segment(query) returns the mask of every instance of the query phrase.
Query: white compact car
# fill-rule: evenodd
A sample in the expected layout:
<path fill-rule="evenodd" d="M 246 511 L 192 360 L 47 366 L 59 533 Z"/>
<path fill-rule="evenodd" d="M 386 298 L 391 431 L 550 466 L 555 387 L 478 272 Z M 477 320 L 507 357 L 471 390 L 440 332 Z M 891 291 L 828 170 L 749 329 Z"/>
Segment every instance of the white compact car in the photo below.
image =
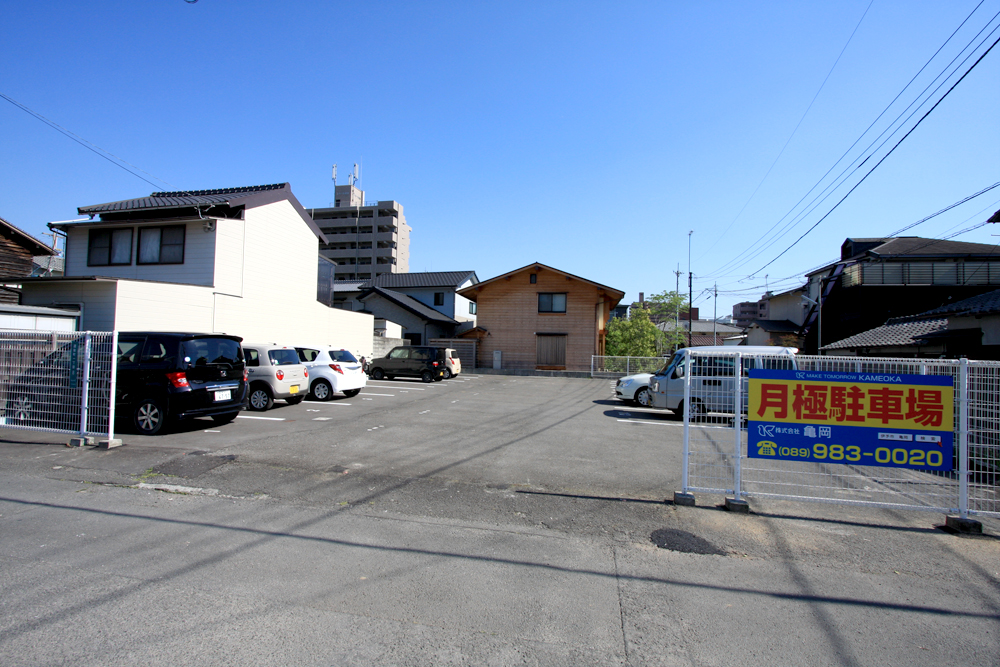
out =
<path fill-rule="evenodd" d="M 649 388 L 649 384 L 652 374 L 648 373 L 641 373 L 620 378 L 617 382 L 615 388 L 615 397 L 621 400 L 633 402 L 644 407 L 650 407 L 652 404 L 652 397 Z"/>
<path fill-rule="evenodd" d="M 309 390 L 313 399 L 320 401 L 329 401 L 334 393 L 341 392 L 348 397 L 356 396 L 366 385 L 367 379 L 361 364 L 350 351 L 326 346 L 303 346 L 295 348 L 300 361 L 307 367 L 311 381 Z"/>

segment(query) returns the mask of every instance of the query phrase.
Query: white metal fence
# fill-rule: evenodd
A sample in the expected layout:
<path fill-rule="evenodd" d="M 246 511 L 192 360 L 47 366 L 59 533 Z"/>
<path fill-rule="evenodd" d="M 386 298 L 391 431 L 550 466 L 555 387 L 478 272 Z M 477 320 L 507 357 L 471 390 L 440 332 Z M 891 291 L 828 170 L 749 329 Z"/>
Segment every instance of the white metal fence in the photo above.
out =
<path fill-rule="evenodd" d="M 596 378 L 607 378 L 614 379 L 638 373 L 652 373 L 662 368 L 669 358 L 659 357 L 604 356 L 592 356 L 591 377 Z"/>
<path fill-rule="evenodd" d="M 878 375 L 935 375 L 951 377 L 954 382 L 953 429 L 953 469 L 945 471 L 851 463 L 833 446 L 819 445 L 830 462 L 780 460 L 748 457 L 747 409 L 750 368 L 768 367 L 767 361 L 751 361 L 741 351 L 704 353 L 691 349 L 692 362 L 684 380 L 685 409 L 683 491 L 717 493 L 743 498 L 762 497 L 955 513 L 962 515 L 1000 515 L 1000 363 L 978 361 L 796 356 L 797 370 Z M 734 382 L 734 368 L 740 368 L 741 382 Z M 771 368 L 780 368 L 776 357 Z"/>
<path fill-rule="evenodd" d="M 113 438 L 117 332 L 72 332 L 0 331 L 0 425 L 8 428 L 48 431 Z"/>

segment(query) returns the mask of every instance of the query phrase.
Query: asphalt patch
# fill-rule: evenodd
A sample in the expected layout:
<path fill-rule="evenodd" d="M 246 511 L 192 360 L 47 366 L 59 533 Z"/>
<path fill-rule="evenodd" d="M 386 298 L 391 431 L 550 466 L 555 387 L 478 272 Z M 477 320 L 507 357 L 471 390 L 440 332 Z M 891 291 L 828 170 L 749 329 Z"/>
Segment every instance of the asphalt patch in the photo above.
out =
<path fill-rule="evenodd" d="M 166 476 L 189 478 L 195 478 L 215 468 L 235 460 L 236 455 L 214 456 L 206 455 L 201 451 L 193 451 L 170 460 L 154 468 L 153 472 Z"/>
<path fill-rule="evenodd" d="M 703 538 L 688 532 L 675 529 L 659 529 L 652 532 L 650 536 L 652 543 L 661 548 L 679 552 L 706 555 L 729 555 L 726 551 L 720 549 Z"/>

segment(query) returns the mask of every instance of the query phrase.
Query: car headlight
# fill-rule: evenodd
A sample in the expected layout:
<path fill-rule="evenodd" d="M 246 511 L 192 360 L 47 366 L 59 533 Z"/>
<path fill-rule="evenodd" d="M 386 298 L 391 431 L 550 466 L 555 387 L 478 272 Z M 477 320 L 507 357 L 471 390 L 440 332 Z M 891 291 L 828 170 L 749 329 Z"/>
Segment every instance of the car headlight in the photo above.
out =
<path fill-rule="evenodd" d="M 632 380 L 630 379 L 624 379 L 620 381 L 620 386 L 624 387 L 628 387 L 632 382 Z"/>

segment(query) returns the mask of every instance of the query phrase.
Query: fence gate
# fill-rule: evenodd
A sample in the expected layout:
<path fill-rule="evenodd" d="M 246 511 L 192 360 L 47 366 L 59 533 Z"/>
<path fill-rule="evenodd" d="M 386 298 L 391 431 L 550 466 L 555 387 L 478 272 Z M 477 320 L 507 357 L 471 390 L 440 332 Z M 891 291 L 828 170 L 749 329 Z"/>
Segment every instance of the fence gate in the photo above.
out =
<path fill-rule="evenodd" d="M 700 352 L 694 347 L 684 380 L 685 406 L 683 468 L 683 491 L 726 494 L 741 498 L 763 497 L 949 513 L 1000 516 L 1000 362 L 813 356 L 797 355 L 795 371 L 824 371 L 829 378 L 843 378 L 848 386 L 851 378 L 898 378 L 904 376 L 945 376 L 920 380 L 930 387 L 953 384 L 952 424 L 950 432 L 952 469 L 906 468 L 907 445 L 892 439 L 948 438 L 948 426 L 943 424 L 943 436 L 910 436 L 894 433 L 892 428 L 876 429 L 879 446 L 873 454 L 845 450 L 818 427 L 792 423 L 775 427 L 811 443 L 807 449 L 786 448 L 784 454 L 809 460 L 790 460 L 748 455 L 747 419 L 759 419 L 759 415 L 748 414 L 749 371 L 788 368 L 787 357 L 772 357 L 734 352 Z M 809 396 L 795 380 L 788 380 L 788 401 L 802 401 L 795 407 L 840 421 L 845 413 L 828 413 L 834 404 Z M 866 395 L 857 387 L 853 414 L 886 409 L 886 390 L 875 390 Z M 902 390 L 892 397 L 902 413 L 919 407 L 920 388 L 905 397 Z M 943 409 L 925 418 L 929 424 L 936 414 L 939 422 L 948 411 Z"/>
<path fill-rule="evenodd" d="M 117 356 L 117 332 L 70 332 L 0 331 L 0 426 L 16 429 L 48 431 L 71 434 L 113 437 L 114 411 L 114 384 Z"/>

